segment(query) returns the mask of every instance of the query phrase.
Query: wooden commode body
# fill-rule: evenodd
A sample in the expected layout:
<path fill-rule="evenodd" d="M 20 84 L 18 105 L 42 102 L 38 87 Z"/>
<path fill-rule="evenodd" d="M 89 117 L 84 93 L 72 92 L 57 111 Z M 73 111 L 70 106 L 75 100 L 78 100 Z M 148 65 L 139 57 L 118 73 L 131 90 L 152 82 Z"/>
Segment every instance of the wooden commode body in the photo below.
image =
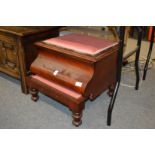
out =
<path fill-rule="evenodd" d="M 89 99 L 93 100 L 103 92 L 109 89 L 111 92 L 114 85 L 115 86 L 116 82 L 117 64 L 119 43 L 113 42 L 84 35 L 72 34 L 69 35 L 63 36 L 42 41 L 36 43 L 36 47 L 39 54 L 35 60 L 31 65 L 30 70 L 31 74 L 27 78 L 27 85 L 32 95 L 32 98 L 35 102 L 38 98 L 38 92 L 41 92 L 46 95 L 54 99 L 67 106 L 73 113 L 73 125 L 78 126 L 83 122 L 81 121 L 82 113 L 83 108 L 84 110 L 85 101 Z"/>

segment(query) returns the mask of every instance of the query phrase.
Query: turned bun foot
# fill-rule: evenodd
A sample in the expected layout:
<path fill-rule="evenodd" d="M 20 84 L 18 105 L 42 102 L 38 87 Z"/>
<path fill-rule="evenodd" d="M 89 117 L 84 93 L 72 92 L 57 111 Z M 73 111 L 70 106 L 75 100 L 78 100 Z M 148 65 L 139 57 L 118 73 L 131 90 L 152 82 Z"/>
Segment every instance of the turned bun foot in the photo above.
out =
<path fill-rule="evenodd" d="M 113 93 L 113 91 L 110 90 L 106 93 L 110 96 L 108 97 L 112 97 Z"/>
<path fill-rule="evenodd" d="M 73 113 L 72 115 L 73 119 L 72 124 L 77 127 L 81 125 L 82 123 L 81 117 L 82 119 L 82 113 Z"/>
<path fill-rule="evenodd" d="M 36 102 L 39 98 L 38 94 L 38 90 L 34 89 L 31 89 L 30 92 L 31 96 L 32 94 L 31 99 Z"/>
<path fill-rule="evenodd" d="M 108 97 L 112 97 L 114 92 L 114 87 L 115 89 L 114 85 L 111 85 L 109 88 L 108 92 L 106 93 L 110 96 Z"/>

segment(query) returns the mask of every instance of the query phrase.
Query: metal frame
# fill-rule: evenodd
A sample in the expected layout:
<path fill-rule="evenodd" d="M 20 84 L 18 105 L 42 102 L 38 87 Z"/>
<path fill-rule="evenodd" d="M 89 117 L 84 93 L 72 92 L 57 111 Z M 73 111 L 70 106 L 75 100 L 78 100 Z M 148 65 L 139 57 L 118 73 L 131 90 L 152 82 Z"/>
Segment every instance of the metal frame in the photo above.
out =
<path fill-rule="evenodd" d="M 107 117 L 107 125 L 109 125 L 110 127 L 111 123 L 112 112 L 116 98 L 120 84 L 121 79 L 122 65 L 123 59 L 123 55 L 124 39 L 125 31 L 125 27 L 123 26 L 124 27 L 120 27 L 120 46 L 118 54 L 118 64 L 117 68 L 118 66 L 117 71 L 117 80 L 113 94 L 111 98 L 111 99 L 108 110 Z"/>
<path fill-rule="evenodd" d="M 125 57 L 124 55 L 124 62 L 126 60 L 131 56 L 136 53 L 135 60 L 135 66 L 136 80 L 135 89 L 138 90 L 139 86 L 140 77 L 139 70 L 139 59 L 141 47 L 142 38 L 143 34 L 143 28 L 139 26 L 138 26 L 136 27 L 135 27 L 138 33 L 137 47 L 126 55 Z"/>
<path fill-rule="evenodd" d="M 153 27 L 151 36 L 150 45 L 148 53 L 147 58 L 144 69 L 143 76 L 143 80 L 147 79 L 146 78 L 148 67 L 149 62 L 151 57 L 153 47 L 154 39 L 155 27 Z"/>
<path fill-rule="evenodd" d="M 113 94 L 109 105 L 107 116 L 107 125 L 111 125 L 112 112 L 116 98 L 120 84 L 121 78 L 122 65 L 123 59 L 123 53 L 124 41 L 125 31 L 125 27 L 120 27 L 120 47 L 118 57 L 118 61 L 117 76 L 117 80 Z M 136 27 L 138 31 L 139 34 L 138 35 L 137 48 L 129 53 L 130 54 L 126 55 L 124 59 L 126 60 L 128 58 L 136 52 L 135 63 L 136 81 L 135 89 L 138 90 L 139 86 L 140 77 L 139 74 L 139 58 L 140 54 L 141 46 L 143 31 L 143 27 Z M 147 79 L 146 78 L 147 70 L 148 70 L 148 66 L 151 56 L 153 47 L 154 39 L 155 27 L 154 25 L 151 36 L 150 45 L 148 53 L 147 58 L 144 69 L 143 80 Z"/>
<path fill-rule="evenodd" d="M 135 68 L 136 78 L 136 82 L 135 89 L 138 90 L 139 88 L 140 75 L 139 72 L 139 58 L 140 54 L 141 46 L 142 39 L 143 31 L 141 27 L 137 27 L 139 35 L 138 33 L 138 35 L 137 48 L 135 60 Z"/>

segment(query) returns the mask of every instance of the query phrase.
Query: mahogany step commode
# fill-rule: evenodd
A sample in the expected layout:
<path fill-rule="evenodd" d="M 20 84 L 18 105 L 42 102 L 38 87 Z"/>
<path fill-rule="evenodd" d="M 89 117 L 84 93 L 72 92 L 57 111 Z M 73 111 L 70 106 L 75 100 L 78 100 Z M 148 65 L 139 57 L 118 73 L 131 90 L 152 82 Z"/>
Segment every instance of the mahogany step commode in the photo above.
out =
<path fill-rule="evenodd" d="M 82 122 L 81 118 L 82 116 L 82 112 L 85 106 L 85 101 L 89 100 L 93 100 L 106 90 L 109 90 L 109 95 L 112 96 L 117 82 L 118 60 L 119 43 L 93 37 L 85 35 L 73 34 L 63 36 L 54 38 L 35 43 L 36 47 L 39 54 L 35 60 L 31 65 L 30 70 L 31 74 L 27 77 L 26 82 L 32 96 L 32 100 L 37 101 L 39 97 L 38 96 L 38 91 L 58 101 L 69 108 L 73 114 L 73 124 L 78 127 Z"/>

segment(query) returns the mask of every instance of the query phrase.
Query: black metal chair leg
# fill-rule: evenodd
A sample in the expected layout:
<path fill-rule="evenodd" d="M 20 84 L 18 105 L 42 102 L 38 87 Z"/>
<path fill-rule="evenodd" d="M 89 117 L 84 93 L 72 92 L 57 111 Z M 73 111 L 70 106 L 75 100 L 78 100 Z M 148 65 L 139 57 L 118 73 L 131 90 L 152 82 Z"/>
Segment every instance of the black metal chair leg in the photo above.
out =
<path fill-rule="evenodd" d="M 139 59 L 141 47 L 142 37 L 142 30 L 140 27 L 139 29 L 138 32 L 139 30 L 137 45 L 138 48 L 137 48 L 135 60 L 135 68 L 136 78 L 136 82 L 135 89 L 138 90 L 139 86 L 140 77 L 139 70 Z"/>
<path fill-rule="evenodd" d="M 152 34 L 151 33 L 151 38 L 149 50 L 147 57 L 147 58 L 144 69 L 143 76 L 143 80 L 147 79 L 146 78 L 147 71 L 148 69 L 148 65 L 151 57 L 153 46 L 154 39 L 155 27 L 153 27 Z"/>
<path fill-rule="evenodd" d="M 136 80 L 136 82 L 135 89 L 138 90 L 139 88 L 139 83 L 140 79 L 139 70 L 139 53 L 141 53 L 137 51 L 136 55 L 135 64 Z"/>
<path fill-rule="evenodd" d="M 117 80 L 113 94 L 109 105 L 107 116 L 107 125 L 111 126 L 109 125 L 111 125 L 112 112 L 116 98 L 120 84 L 121 78 L 122 65 L 123 53 L 124 41 L 125 27 L 120 27 L 120 47 L 118 53 L 118 58 L 117 73 Z"/>
<path fill-rule="evenodd" d="M 120 83 L 118 82 L 117 81 L 114 92 L 109 105 L 107 117 L 107 125 L 110 126 L 111 124 L 112 111 L 113 109 L 116 98 L 118 91 Z"/>

